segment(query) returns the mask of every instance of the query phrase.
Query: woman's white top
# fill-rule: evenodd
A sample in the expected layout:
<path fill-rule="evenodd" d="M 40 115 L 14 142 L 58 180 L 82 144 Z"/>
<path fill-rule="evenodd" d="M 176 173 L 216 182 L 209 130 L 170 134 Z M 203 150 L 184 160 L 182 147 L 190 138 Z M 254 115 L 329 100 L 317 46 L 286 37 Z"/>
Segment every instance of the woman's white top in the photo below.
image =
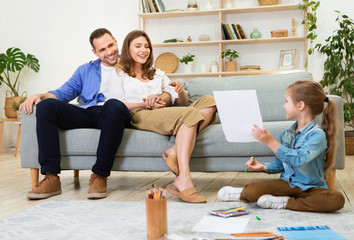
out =
<path fill-rule="evenodd" d="M 121 101 L 129 103 L 134 103 L 143 102 L 143 98 L 145 98 L 150 95 L 154 94 L 159 95 L 163 92 L 166 92 L 170 94 L 172 103 L 172 105 L 177 97 L 178 99 L 178 94 L 174 91 L 174 87 L 168 85 L 171 81 L 162 70 L 157 69 L 152 80 L 144 82 L 136 78 L 130 76 L 122 70 L 118 70 L 117 76 L 121 79 L 123 86 L 124 97 Z"/>

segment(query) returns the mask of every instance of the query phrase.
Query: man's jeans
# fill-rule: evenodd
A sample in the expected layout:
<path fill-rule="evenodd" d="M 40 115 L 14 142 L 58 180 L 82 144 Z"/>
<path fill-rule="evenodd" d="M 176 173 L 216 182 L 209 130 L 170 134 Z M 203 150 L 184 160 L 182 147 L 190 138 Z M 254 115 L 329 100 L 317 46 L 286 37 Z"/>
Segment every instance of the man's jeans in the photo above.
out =
<path fill-rule="evenodd" d="M 38 103 L 36 113 L 37 123 L 36 127 L 39 152 L 39 162 L 41 166 L 41 174 L 50 173 L 56 174 L 60 173 L 60 156 L 59 133 L 59 129 L 65 130 L 81 128 L 93 128 L 101 130 L 97 152 L 97 159 L 92 169 L 95 174 L 106 177 L 110 175 L 110 171 L 113 165 L 115 155 L 121 142 L 123 136 L 124 128 L 129 126 L 131 118 L 130 112 L 123 102 L 115 99 L 110 99 L 102 106 L 95 106 L 85 109 L 54 99 L 46 99 Z"/>

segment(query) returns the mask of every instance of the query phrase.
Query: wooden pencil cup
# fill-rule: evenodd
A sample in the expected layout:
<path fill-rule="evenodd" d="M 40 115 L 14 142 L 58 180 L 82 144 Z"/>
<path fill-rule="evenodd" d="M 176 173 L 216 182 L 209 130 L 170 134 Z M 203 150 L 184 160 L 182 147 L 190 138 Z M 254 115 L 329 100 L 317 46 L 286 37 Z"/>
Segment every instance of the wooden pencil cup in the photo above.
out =
<path fill-rule="evenodd" d="M 150 240 L 156 240 L 163 237 L 167 232 L 167 199 L 165 198 L 163 199 L 145 199 L 146 205 L 146 210 L 147 232 L 147 239 Z"/>

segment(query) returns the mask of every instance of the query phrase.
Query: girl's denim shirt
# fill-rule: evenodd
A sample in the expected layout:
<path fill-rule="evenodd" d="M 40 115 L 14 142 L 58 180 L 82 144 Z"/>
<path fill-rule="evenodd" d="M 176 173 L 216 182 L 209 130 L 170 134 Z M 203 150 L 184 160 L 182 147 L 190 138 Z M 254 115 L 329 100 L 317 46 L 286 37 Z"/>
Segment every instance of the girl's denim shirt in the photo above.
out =
<path fill-rule="evenodd" d="M 292 187 L 299 187 L 302 191 L 314 187 L 328 188 L 324 180 L 325 158 L 325 152 L 327 147 L 326 134 L 313 120 L 302 129 L 295 133 L 295 130 L 297 126 L 297 121 L 289 128 L 283 131 L 280 137 L 280 145 L 275 154 L 275 160 L 265 164 L 267 168 L 267 173 L 282 173 L 280 178 L 287 182 Z"/>

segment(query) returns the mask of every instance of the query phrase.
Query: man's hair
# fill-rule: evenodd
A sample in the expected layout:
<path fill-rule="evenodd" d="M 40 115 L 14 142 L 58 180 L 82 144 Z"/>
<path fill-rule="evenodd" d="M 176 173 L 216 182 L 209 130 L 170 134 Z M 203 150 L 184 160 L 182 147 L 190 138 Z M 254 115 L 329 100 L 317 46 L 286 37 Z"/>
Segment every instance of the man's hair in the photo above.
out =
<path fill-rule="evenodd" d="M 104 28 L 99 28 L 95 30 L 91 33 L 89 40 L 91 45 L 94 50 L 95 48 L 93 42 L 94 39 L 102 37 L 103 35 L 107 33 L 108 34 L 113 38 L 114 38 L 112 34 L 108 29 Z"/>

